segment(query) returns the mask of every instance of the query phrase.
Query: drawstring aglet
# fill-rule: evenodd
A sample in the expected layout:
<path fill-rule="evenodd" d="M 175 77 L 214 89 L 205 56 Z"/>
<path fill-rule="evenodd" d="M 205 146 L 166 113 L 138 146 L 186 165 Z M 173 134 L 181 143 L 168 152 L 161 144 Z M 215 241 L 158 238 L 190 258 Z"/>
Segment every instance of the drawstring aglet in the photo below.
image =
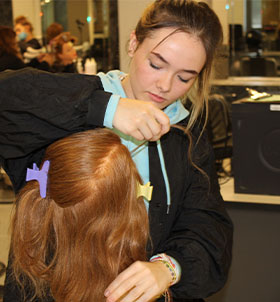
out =
<path fill-rule="evenodd" d="M 170 205 L 167 205 L 167 213 L 165 214 L 169 214 Z"/>

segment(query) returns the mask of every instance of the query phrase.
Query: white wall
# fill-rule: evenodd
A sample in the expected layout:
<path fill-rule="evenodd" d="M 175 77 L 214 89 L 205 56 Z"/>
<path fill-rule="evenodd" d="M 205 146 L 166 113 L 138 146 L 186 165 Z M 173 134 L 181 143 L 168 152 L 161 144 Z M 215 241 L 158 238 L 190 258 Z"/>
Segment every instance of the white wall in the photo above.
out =
<path fill-rule="evenodd" d="M 130 33 L 134 28 L 143 11 L 148 4 L 152 2 L 151 0 L 119 0 L 118 3 L 119 25 L 119 37 L 120 65 L 120 69 L 126 72 L 128 71 L 129 59 L 126 49 L 127 49 L 127 42 L 129 38 Z M 238 23 L 243 24 L 243 0 L 230 1 L 232 5 L 231 9 L 234 10 L 233 12 L 226 10 L 226 5 L 229 1 L 227 0 L 205 0 L 213 9 L 219 17 L 222 24 L 224 35 L 224 44 L 228 44 L 228 25 L 230 17 L 234 17 L 234 23 Z"/>
<path fill-rule="evenodd" d="M 221 23 L 223 28 L 224 39 L 223 43 L 226 44 L 228 43 L 228 12 L 226 9 L 226 4 L 230 1 L 224 0 L 213 0 L 212 3 L 212 8 L 219 17 Z"/>
<path fill-rule="evenodd" d="M 34 29 L 33 33 L 34 35 L 37 39 L 41 39 L 42 37 L 41 23 L 40 10 L 41 12 L 40 5 L 40 0 L 12 0 L 13 16 L 14 19 L 20 15 L 25 15 L 32 24 Z"/>
<path fill-rule="evenodd" d="M 148 4 L 152 2 L 151 0 L 118 0 L 119 34 L 120 69 L 124 71 L 128 71 L 129 62 L 129 58 L 127 54 L 127 41 L 129 40 L 129 36 L 131 32 L 135 27 L 143 11 Z M 228 44 L 228 23 L 236 23 L 243 24 L 244 17 L 243 14 L 243 6 L 244 0 L 234 0 L 230 1 L 226 0 L 205 0 L 214 10 L 220 18 L 223 27 L 224 35 L 224 44 Z M 34 34 L 37 38 L 41 38 L 42 35 L 41 30 L 40 5 L 40 0 L 12 0 L 13 8 L 13 14 L 14 18 L 20 15 L 26 15 L 34 27 Z M 231 8 L 228 12 L 225 7 L 228 2 L 231 6 Z"/>
<path fill-rule="evenodd" d="M 119 40 L 120 62 L 120 70 L 127 72 L 129 64 L 129 57 L 127 54 L 127 42 L 129 38 L 131 32 L 135 27 L 143 11 L 148 4 L 152 2 L 151 0 L 118 0 L 118 7 L 119 29 Z"/>

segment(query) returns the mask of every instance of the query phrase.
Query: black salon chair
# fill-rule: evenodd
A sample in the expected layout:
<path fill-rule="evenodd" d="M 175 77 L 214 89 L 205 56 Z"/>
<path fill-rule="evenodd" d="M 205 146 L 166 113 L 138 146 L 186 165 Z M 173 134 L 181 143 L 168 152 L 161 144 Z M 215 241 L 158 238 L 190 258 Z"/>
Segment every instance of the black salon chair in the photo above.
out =
<path fill-rule="evenodd" d="M 219 94 L 212 94 L 209 98 L 209 110 L 207 126 L 208 136 L 211 143 L 213 147 L 214 152 L 216 161 L 216 168 L 218 176 L 232 173 L 230 171 L 229 173 L 224 170 L 223 164 L 223 160 L 227 159 L 231 160 L 233 154 L 232 135 L 232 126 L 230 112 L 230 104 L 226 100 L 224 96 Z"/>
<path fill-rule="evenodd" d="M 240 61 L 240 75 L 243 76 L 265 76 L 276 77 L 277 75 L 277 63 L 275 59 L 274 58 L 266 57 L 242 57 Z"/>
<path fill-rule="evenodd" d="M 231 107 L 230 103 L 227 101 L 223 95 L 216 93 L 218 94 L 211 94 L 209 97 L 208 118 L 205 131 L 206 129 L 208 136 L 209 140 L 213 148 L 216 164 L 216 168 L 218 175 L 218 177 L 220 172 L 226 173 L 223 169 L 223 159 L 231 159 L 233 154 L 232 139 Z M 188 98 L 183 105 L 190 111 L 192 110 L 192 102 Z M 203 114 L 202 119 L 201 125 L 203 125 L 205 118 L 205 114 Z"/>

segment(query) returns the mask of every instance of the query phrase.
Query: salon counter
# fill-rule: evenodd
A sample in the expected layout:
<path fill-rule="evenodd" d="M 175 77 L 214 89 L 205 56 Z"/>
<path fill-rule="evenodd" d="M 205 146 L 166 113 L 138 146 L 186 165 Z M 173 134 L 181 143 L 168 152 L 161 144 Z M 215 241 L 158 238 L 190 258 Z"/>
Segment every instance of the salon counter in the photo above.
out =
<path fill-rule="evenodd" d="M 280 77 L 270 77 L 248 76 L 246 77 L 229 77 L 225 79 L 216 79 L 212 80 L 211 85 L 216 86 L 248 86 L 246 87 L 253 86 L 280 86 Z"/>
<path fill-rule="evenodd" d="M 234 179 L 231 177 L 228 181 L 223 184 L 221 184 L 221 193 L 223 197 L 226 202 L 239 203 L 245 203 L 262 204 L 279 205 L 280 207 L 280 196 L 272 195 L 247 194 L 243 194 L 235 193 L 234 190 Z M 280 301 L 280 296 L 279 299 Z"/>

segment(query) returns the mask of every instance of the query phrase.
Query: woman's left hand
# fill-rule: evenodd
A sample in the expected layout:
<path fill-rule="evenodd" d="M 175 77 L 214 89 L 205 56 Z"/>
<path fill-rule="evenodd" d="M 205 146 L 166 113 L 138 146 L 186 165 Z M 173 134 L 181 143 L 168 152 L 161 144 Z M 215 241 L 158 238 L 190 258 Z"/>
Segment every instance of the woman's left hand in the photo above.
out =
<path fill-rule="evenodd" d="M 155 262 L 143 262 L 137 261 L 130 266 L 125 270 L 117 276 L 117 277 L 108 287 L 105 291 L 106 302 L 131 302 L 135 301 L 140 302 L 144 302 L 153 301 L 159 296 L 168 288 L 172 281 L 172 277 L 169 270 L 165 265 L 165 264 L 159 261 Z"/>

